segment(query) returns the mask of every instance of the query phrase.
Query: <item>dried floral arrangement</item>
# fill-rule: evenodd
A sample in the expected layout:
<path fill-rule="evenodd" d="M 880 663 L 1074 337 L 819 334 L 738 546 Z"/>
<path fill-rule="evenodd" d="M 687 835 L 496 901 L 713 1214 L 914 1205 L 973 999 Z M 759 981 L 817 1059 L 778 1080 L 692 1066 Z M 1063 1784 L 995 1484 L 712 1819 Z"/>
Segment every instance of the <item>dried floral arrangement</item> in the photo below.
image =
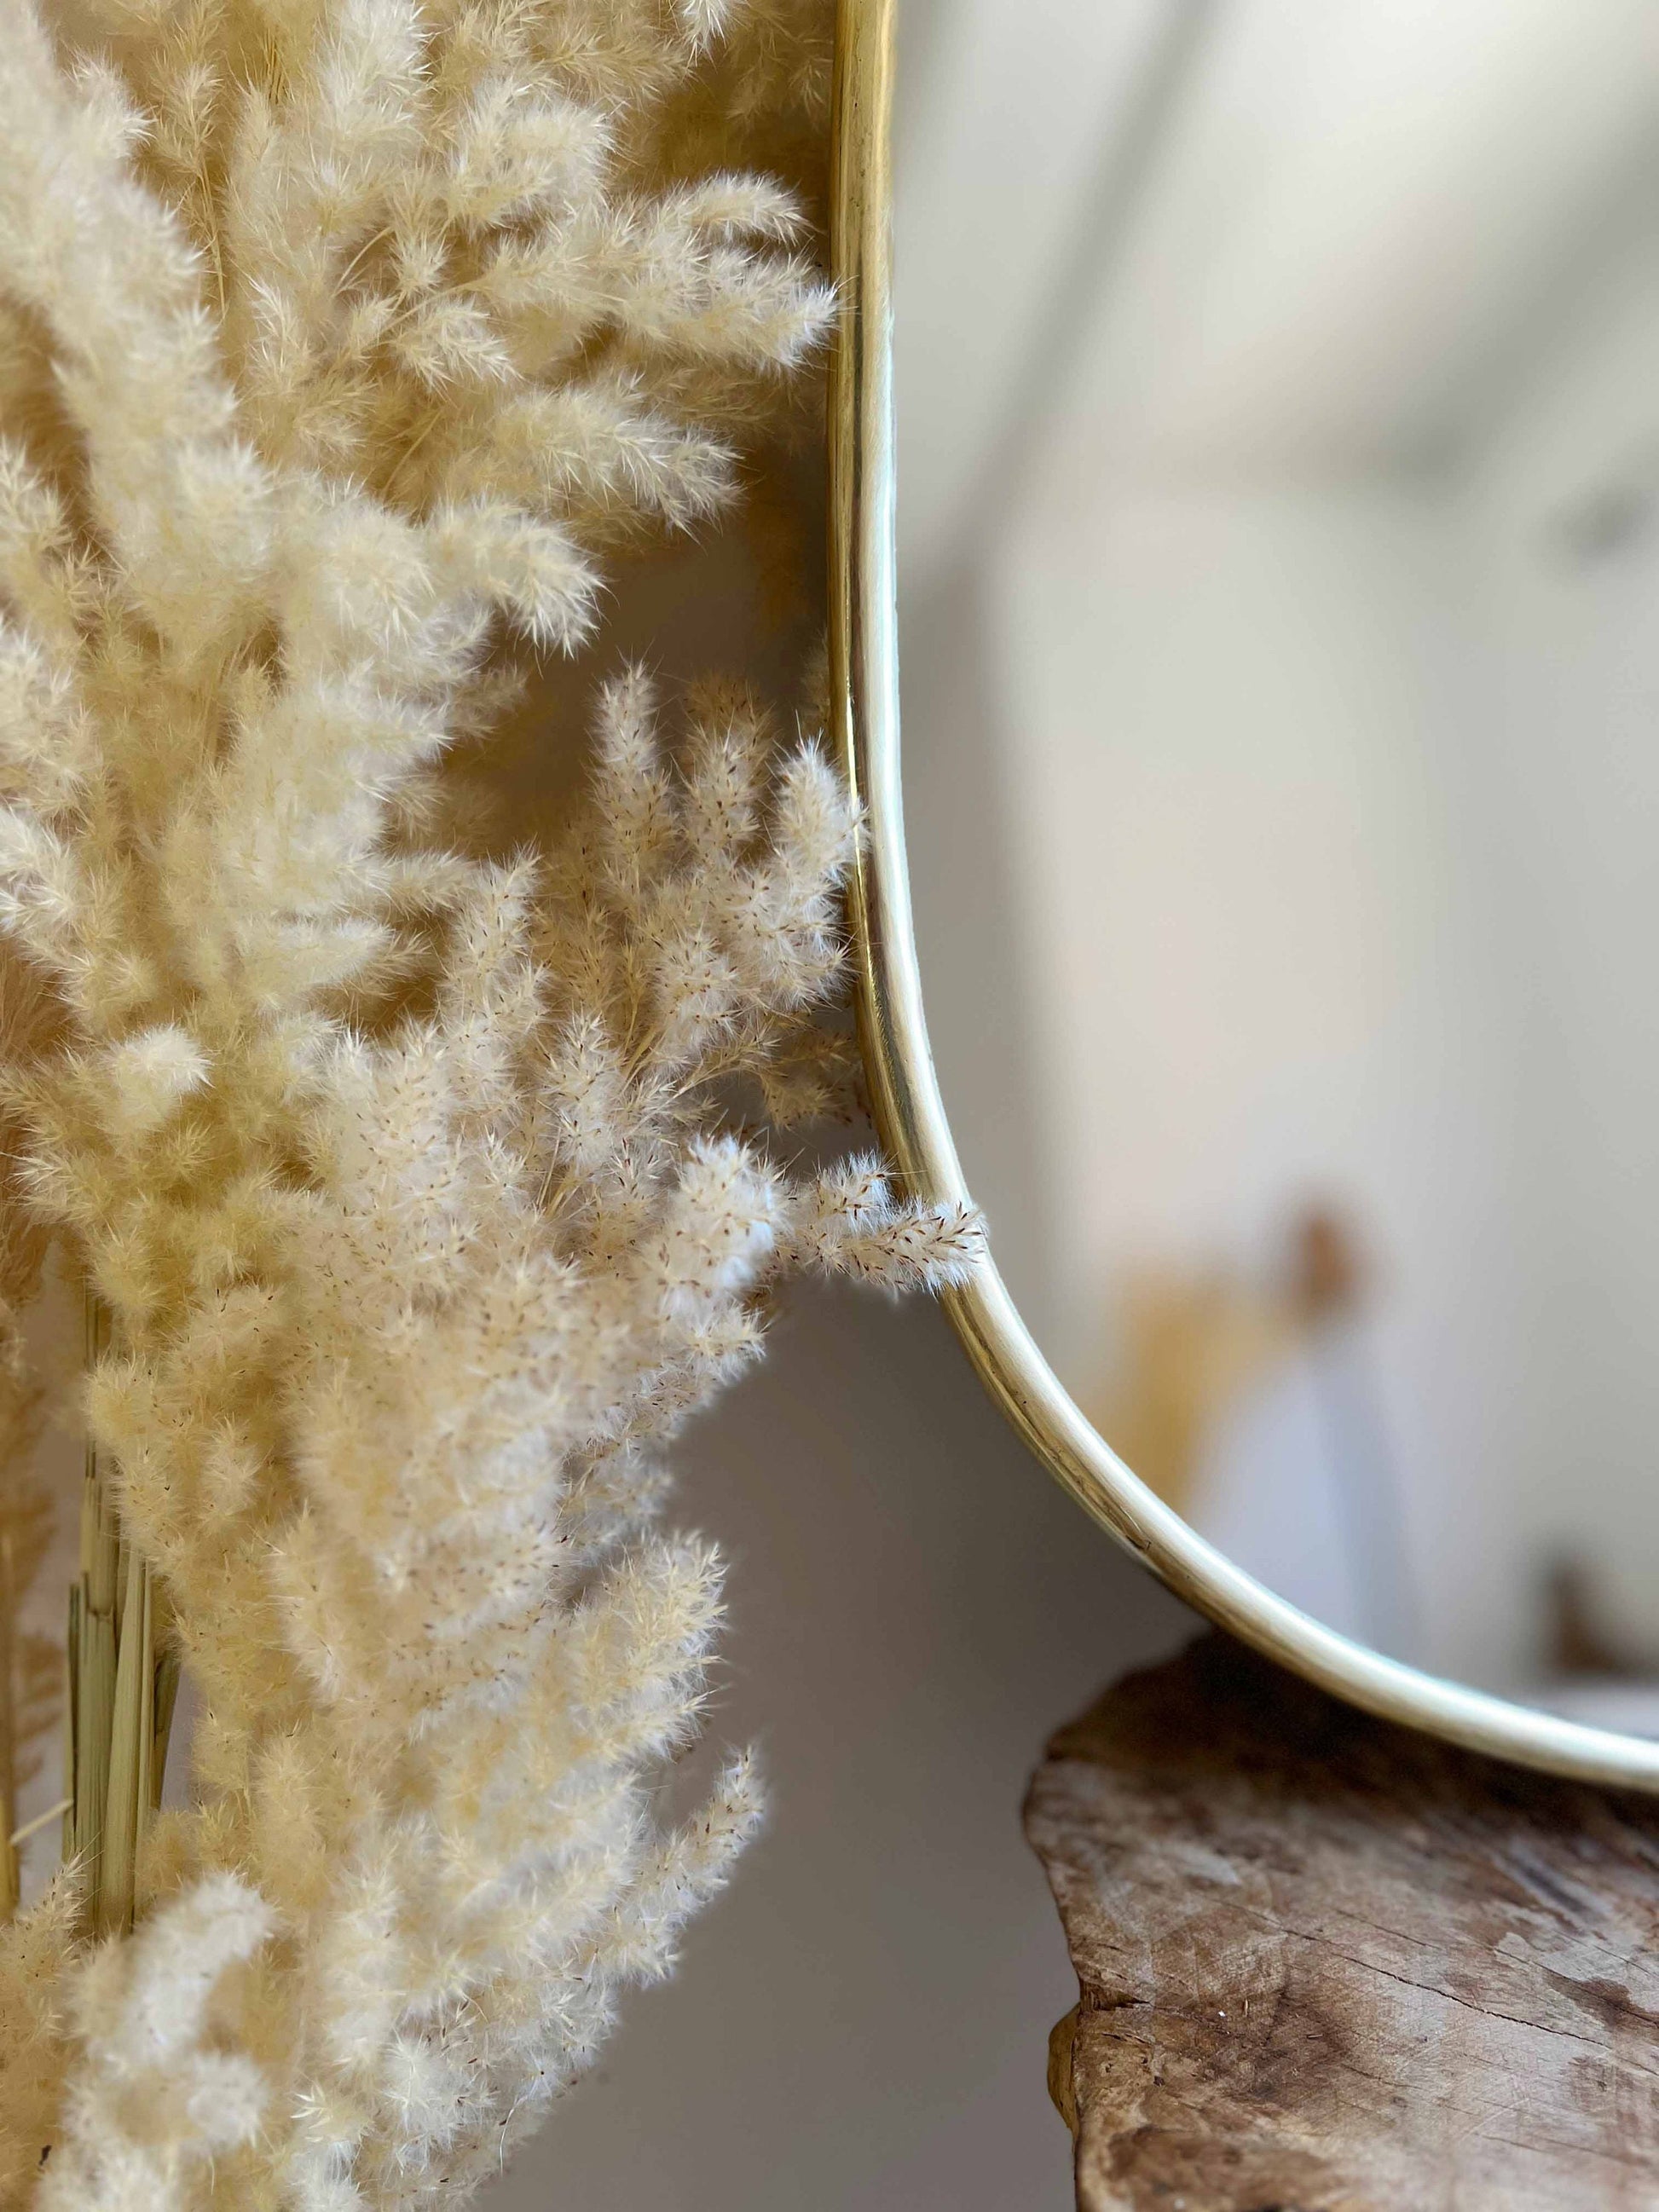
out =
<path fill-rule="evenodd" d="M 712 686 L 665 732 L 650 681 L 623 671 L 603 690 L 590 793 L 551 851 L 490 857 L 452 831 L 449 755 L 494 731 L 542 657 L 592 636 L 609 550 L 639 532 L 699 524 L 734 496 L 740 453 L 822 347 L 832 311 L 789 192 L 731 160 L 821 109 L 828 41 L 817 0 L 94 0 L 47 25 L 8 0 L 0 66 L 0 1445 L 7 1458 L 0 1601 L 14 1600 L 43 1556 L 50 1507 L 20 1474 L 36 1407 L 20 1334 L 49 1243 L 85 1276 L 104 1330 L 88 1395 L 94 1447 L 71 1633 L 68 1853 L 40 1898 L 19 1907 L 11 1844 L 0 1951 L 0 2203 L 66 2212 L 440 2206 L 463 2200 L 593 2056 L 624 1985 L 658 1974 L 757 1820 L 756 1778 L 738 1757 L 695 1819 L 662 1824 L 654 1778 L 696 1729 L 720 1586 L 713 1550 L 659 1528 L 667 1441 L 757 1355 L 776 1283 L 795 1267 L 937 1285 L 973 1265 L 977 1224 L 895 1202 L 869 1158 L 787 1176 L 741 1115 L 809 1121 L 845 1085 L 844 1042 L 819 1017 L 840 984 L 838 897 L 857 828 L 840 782 L 811 741 L 782 746 L 748 694 Z M 50 1661 L 32 1644 L 5 1661 L 6 1837 Z M 175 1661 L 200 1700 L 185 1805 L 157 1810 Z"/>

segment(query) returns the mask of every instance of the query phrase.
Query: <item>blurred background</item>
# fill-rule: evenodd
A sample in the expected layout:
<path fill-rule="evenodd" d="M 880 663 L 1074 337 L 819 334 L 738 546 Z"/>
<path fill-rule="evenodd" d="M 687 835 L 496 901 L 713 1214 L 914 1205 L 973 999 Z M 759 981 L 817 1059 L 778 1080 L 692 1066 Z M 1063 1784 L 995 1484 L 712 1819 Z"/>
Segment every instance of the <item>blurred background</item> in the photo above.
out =
<path fill-rule="evenodd" d="M 948 1109 L 1015 1294 L 1060 1376 L 1133 1466 L 1242 1564 L 1320 1619 L 1435 1669 L 1615 1724 L 1659 1731 L 1659 1044 L 1650 978 L 1659 929 L 1659 13 L 1640 0 L 908 0 L 897 288 L 908 800 L 922 970 Z"/>

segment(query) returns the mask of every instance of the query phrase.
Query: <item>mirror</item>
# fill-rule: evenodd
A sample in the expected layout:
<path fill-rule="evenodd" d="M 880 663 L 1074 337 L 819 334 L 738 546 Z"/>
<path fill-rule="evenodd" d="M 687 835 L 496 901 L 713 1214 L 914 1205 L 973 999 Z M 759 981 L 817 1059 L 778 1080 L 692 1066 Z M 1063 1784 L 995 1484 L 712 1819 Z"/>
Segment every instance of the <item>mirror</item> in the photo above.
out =
<path fill-rule="evenodd" d="M 1636 0 L 910 0 L 901 22 L 894 191 L 903 800 L 918 965 L 945 1115 L 1014 1304 L 1074 1407 L 1182 1524 L 1272 1595 L 1357 1646 L 1588 1726 L 1659 1738 L 1659 12 Z"/>

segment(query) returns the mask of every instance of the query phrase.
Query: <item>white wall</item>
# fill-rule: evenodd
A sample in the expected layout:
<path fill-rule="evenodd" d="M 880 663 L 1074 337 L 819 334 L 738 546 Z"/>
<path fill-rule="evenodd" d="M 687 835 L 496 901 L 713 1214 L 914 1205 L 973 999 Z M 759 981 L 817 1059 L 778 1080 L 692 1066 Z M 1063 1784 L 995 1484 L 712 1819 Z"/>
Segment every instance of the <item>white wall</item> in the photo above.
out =
<path fill-rule="evenodd" d="M 976 499 L 997 477 L 1035 384 L 1041 386 L 1053 367 L 1054 321 L 1074 288 L 1079 246 L 1088 257 L 1101 195 L 1111 193 L 1120 157 L 1187 0 L 1114 0 L 1109 7 L 1058 0 L 902 0 L 896 92 L 895 238 L 899 295 L 895 358 L 902 441 L 901 568 L 920 592 L 930 592 L 977 529 Z"/>
<path fill-rule="evenodd" d="M 1299 1200 L 1328 1198 L 1356 1220 L 1380 1274 L 1375 1347 L 1384 1422 L 1406 1494 L 1431 1633 L 1421 1656 L 1453 1670 L 1500 1680 L 1521 1658 L 1504 1497 L 1518 1438 L 1510 1403 L 1523 1340 L 1512 1289 L 1529 1273 L 1519 1213 L 1515 1000 L 1485 851 L 1466 834 L 1480 802 L 1448 608 L 1457 594 L 1458 512 L 1443 493 L 1382 482 L 1296 490 L 1123 492 L 1059 526 L 1040 508 L 1005 548 L 999 568 L 1006 690 L 1019 702 L 1018 834 L 1051 1122 L 1049 1215 L 1066 1227 L 1050 1250 L 1065 1286 L 1048 1350 L 1079 1397 L 1098 1399 L 1125 1268 L 1146 1258 L 1263 1268 Z M 1475 1546 L 1490 1568 L 1471 1582 L 1465 1562 Z"/>
<path fill-rule="evenodd" d="M 1483 781 L 1493 835 L 1509 863 L 1506 902 L 1516 973 L 1525 975 L 1522 1079 L 1530 1157 L 1524 1179 L 1540 1249 L 1529 1358 L 1516 1376 L 1529 1440 L 1516 1463 L 1515 1504 L 1535 1556 L 1570 1545 L 1592 1559 L 1629 1636 L 1651 1650 L 1659 1609 L 1659 1027 L 1652 974 L 1659 931 L 1659 177 L 1647 177 L 1559 297 L 1507 399 L 1470 459 L 1466 493 L 1466 550 L 1484 615 L 1491 694 Z"/>
<path fill-rule="evenodd" d="M 1047 397 L 1047 459 L 1057 477 L 1091 483 L 1109 465 L 1216 472 L 1375 469 L 1445 451 L 1486 394 L 1492 354 L 1596 223 L 1620 174 L 1651 143 L 1659 113 L 1659 13 L 1644 0 L 1213 0 L 1128 215 L 1102 231 L 1100 258 L 1070 303 L 1084 330 L 1061 387 Z"/>

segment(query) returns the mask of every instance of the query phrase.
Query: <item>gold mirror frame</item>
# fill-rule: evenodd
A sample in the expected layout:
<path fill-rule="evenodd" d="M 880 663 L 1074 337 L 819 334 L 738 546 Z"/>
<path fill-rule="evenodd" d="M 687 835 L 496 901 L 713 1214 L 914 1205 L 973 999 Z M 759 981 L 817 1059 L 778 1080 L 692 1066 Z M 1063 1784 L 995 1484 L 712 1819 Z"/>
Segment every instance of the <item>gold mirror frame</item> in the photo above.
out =
<path fill-rule="evenodd" d="M 878 1130 L 890 1158 L 910 1186 L 940 1202 L 968 1199 L 929 1048 L 912 926 L 901 786 L 895 524 L 890 134 L 896 0 L 838 0 L 831 198 L 833 264 L 845 307 L 829 390 L 830 690 L 843 769 L 866 810 L 868 836 L 850 898 L 860 1027 Z M 1423 1673 L 1337 1634 L 1279 1598 L 1204 1540 L 1115 1456 L 1049 1369 L 993 1264 L 968 1288 L 945 1296 L 948 1312 L 981 1378 L 1025 1443 L 1085 1510 L 1201 1614 L 1268 1656 L 1355 1705 L 1479 1752 L 1585 1780 L 1659 1791 L 1659 1743 L 1574 1723 Z"/>

